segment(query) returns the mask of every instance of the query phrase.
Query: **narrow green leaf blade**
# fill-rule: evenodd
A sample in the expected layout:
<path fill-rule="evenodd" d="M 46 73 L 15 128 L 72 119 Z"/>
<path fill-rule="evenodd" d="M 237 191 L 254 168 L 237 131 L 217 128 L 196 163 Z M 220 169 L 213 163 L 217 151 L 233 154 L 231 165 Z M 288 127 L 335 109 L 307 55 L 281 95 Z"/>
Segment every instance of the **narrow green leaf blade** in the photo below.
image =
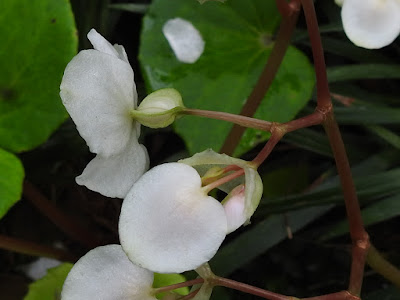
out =
<path fill-rule="evenodd" d="M 217 252 L 216 256 L 210 262 L 213 271 L 220 276 L 226 276 L 243 266 L 275 245 L 282 241 L 288 236 L 284 225 L 287 219 L 292 232 L 296 232 L 328 211 L 333 206 L 327 205 L 325 206 L 315 207 L 303 209 L 297 211 L 293 211 L 287 214 L 286 219 L 284 215 L 275 215 L 271 216 L 254 226 L 250 225 L 249 229 Z"/>
<path fill-rule="evenodd" d="M 331 67 L 327 69 L 328 77 L 328 81 L 333 82 L 344 81 L 362 79 L 400 79 L 400 65 L 396 64 L 358 64 L 356 65 L 345 65 L 341 66 Z"/>
<path fill-rule="evenodd" d="M 373 225 L 380 222 L 393 218 L 400 215 L 400 193 L 395 195 L 381 200 L 368 206 L 361 211 L 363 221 L 365 226 Z M 347 233 L 349 231 L 347 219 L 340 222 L 332 226 L 321 238 L 321 240 L 325 240 L 340 236 Z"/>

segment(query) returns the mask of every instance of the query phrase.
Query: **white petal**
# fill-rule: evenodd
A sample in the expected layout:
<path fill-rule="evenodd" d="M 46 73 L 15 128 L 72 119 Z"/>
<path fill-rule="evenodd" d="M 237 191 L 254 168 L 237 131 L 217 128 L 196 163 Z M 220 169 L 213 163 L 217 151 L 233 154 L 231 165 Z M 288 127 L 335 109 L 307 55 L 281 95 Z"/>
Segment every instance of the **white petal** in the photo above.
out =
<path fill-rule="evenodd" d="M 105 158 L 98 154 L 87 166 L 81 175 L 76 178 L 76 182 L 81 185 L 84 185 L 91 190 L 98 192 L 103 195 L 110 197 L 124 198 L 127 194 L 133 185 L 148 168 L 149 160 L 146 148 L 137 142 L 136 137 L 136 133 L 134 130 L 130 141 L 125 150 L 118 154 Z"/>
<path fill-rule="evenodd" d="M 396 0 L 347 0 L 343 2 L 342 13 L 342 20 L 345 32 L 349 39 L 358 46 L 370 49 L 375 49 L 383 47 L 393 42 L 400 32 L 400 1 Z"/>
<path fill-rule="evenodd" d="M 60 95 L 64 104 L 75 123 L 80 134 L 86 141 L 91 151 L 106 157 L 117 153 L 123 150 L 129 140 L 132 130 L 133 122 L 129 112 L 135 107 L 134 98 L 134 77 L 133 72 L 129 64 L 113 56 L 94 50 L 83 50 L 67 65 L 60 88 Z"/>
<path fill-rule="evenodd" d="M 153 280 L 153 273 L 147 270 L 141 268 L 131 263 L 122 249 L 120 245 L 108 245 L 106 246 L 98 247 L 90 251 L 75 264 L 68 275 L 64 284 L 61 296 L 61 300 L 87 300 L 91 299 L 102 300 L 155 300 L 156 298 L 150 294 Z"/>
<path fill-rule="evenodd" d="M 113 46 L 115 50 L 116 50 L 118 54 L 118 58 L 119 58 L 124 61 L 128 63 L 129 63 L 129 61 L 125 50 L 123 46 L 117 44 L 113 44 L 115 45 Z"/>
<path fill-rule="evenodd" d="M 37 280 L 43 277 L 47 274 L 47 270 L 51 268 L 53 268 L 61 264 L 62 262 L 58 260 L 50 258 L 44 257 L 40 257 L 40 258 L 25 266 L 22 268 L 25 270 L 25 274 L 29 277 L 34 280 Z"/>
<path fill-rule="evenodd" d="M 205 43 L 200 33 L 190 22 L 180 18 L 176 18 L 167 21 L 164 25 L 162 30 L 164 35 L 168 41 L 178 60 L 185 63 L 193 63 L 197 61 L 204 51 L 204 47 Z"/>
<path fill-rule="evenodd" d="M 95 49 L 99 51 L 113 56 L 117 58 L 121 58 L 117 50 L 102 36 L 94 29 L 91 29 L 87 35 L 88 38 L 91 43 Z"/>
<path fill-rule="evenodd" d="M 196 268 L 211 259 L 215 254 L 225 237 L 227 228 L 227 223 L 224 210 L 221 204 L 213 198 L 206 195 L 201 186 L 201 180 L 196 170 L 187 165 L 179 163 L 169 163 L 155 167 L 141 177 L 132 188 L 125 199 L 122 206 L 119 224 L 119 230 L 121 245 L 131 261 L 147 269 L 160 273 L 178 273 Z"/>

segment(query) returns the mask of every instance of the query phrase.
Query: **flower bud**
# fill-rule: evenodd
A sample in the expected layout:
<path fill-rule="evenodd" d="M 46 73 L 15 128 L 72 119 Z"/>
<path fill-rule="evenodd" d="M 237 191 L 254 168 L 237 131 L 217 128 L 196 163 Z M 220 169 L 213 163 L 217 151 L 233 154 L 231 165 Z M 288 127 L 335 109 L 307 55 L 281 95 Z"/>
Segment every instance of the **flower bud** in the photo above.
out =
<path fill-rule="evenodd" d="M 245 186 L 242 184 L 233 189 L 223 201 L 221 202 L 225 210 L 226 215 L 227 219 L 228 233 L 232 232 L 239 228 L 240 226 L 244 224 L 247 218 L 245 212 Z"/>
<path fill-rule="evenodd" d="M 177 115 L 184 107 L 180 93 L 176 90 L 172 88 L 164 88 L 156 91 L 150 94 L 144 99 L 142 101 L 136 110 L 131 111 L 131 115 L 139 122 L 144 125 L 148 127 L 155 128 L 162 128 L 167 126 L 173 123 Z"/>

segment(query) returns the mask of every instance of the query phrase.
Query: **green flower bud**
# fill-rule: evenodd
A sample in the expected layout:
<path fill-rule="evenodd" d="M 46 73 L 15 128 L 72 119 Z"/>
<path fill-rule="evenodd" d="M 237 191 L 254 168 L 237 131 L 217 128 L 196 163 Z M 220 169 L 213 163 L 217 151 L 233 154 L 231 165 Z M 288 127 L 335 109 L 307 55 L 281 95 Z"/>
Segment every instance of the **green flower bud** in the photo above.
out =
<path fill-rule="evenodd" d="M 148 95 L 140 104 L 136 110 L 131 111 L 131 115 L 133 116 L 135 120 L 148 127 L 155 128 L 162 128 L 167 126 L 173 123 L 178 113 L 184 109 L 184 107 L 180 93 L 176 90 L 172 88 L 164 88 L 156 91 Z"/>

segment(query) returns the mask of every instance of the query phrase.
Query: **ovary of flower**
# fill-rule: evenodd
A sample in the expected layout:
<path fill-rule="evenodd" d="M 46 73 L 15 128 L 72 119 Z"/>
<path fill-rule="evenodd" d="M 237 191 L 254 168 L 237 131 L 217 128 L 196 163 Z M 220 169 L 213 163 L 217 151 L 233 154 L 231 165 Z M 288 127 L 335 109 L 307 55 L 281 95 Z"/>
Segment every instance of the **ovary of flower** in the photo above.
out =
<path fill-rule="evenodd" d="M 195 169 L 185 164 L 179 163 L 169 163 L 155 167 L 143 175 L 134 185 L 123 202 L 119 223 L 120 242 L 129 259 L 134 263 L 149 270 L 160 273 L 178 273 L 194 269 L 211 259 L 219 248 L 227 233 L 227 219 L 222 205 L 215 199 L 207 195 L 201 184 L 201 178 Z"/>
<path fill-rule="evenodd" d="M 112 45 L 93 29 L 88 33 L 88 37 L 95 49 L 81 51 L 66 67 L 60 88 L 60 95 L 64 105 L 75 123 L 80 134 L 88 144 L 90 151 L 98 155 L 87 165 L 81 176 L 76 178 L 77 183 L 85 186 L 106 196 L 124 198 L 133 184 L 148 168 L 148 157 L 146 149 L 137 142 L 140 134 L 140 128 L 129 113 L 137 106 L 137 95 L 133 71 L 129 64 L 127 56 L 123 47 L 119 45 Z"/>
<path fill-rule="evenodd" d="M 103 300 L 157 300 L 152 294 L 153 274 L 152 272 L 131 263 L 122 249 L 120 245 L 108 245 L 95 248 L 79 259 L 69 273 L 64 283 L 61 295 L 61 300 L 86 300 L 90 299 Z"/>
<path fill-rule="evenodd" d="M 356 45 L 364 48 L 373 49 L 381 48 L 388 45 L 393 42 L 400 33 L 400 0 L 344 0 L 341 13 L 344 30 L 349 39 Z"/>

